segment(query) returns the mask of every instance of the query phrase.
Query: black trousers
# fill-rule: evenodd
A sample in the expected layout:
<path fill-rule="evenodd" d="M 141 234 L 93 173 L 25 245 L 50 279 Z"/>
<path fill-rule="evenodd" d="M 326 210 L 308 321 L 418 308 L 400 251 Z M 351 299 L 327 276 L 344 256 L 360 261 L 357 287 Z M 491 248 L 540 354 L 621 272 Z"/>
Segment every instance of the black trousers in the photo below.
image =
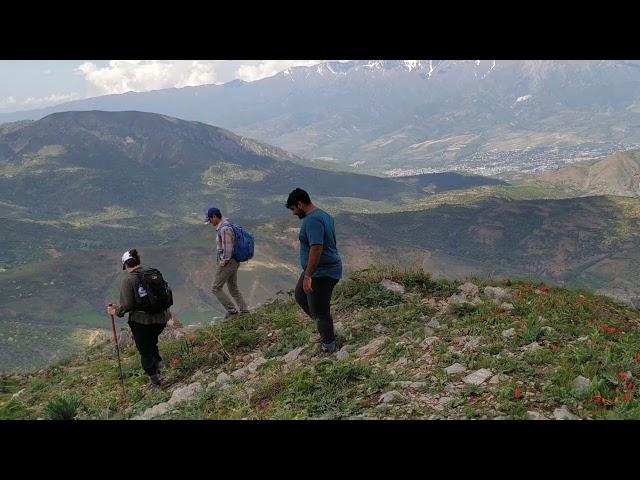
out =
<path fill-rule="evenodd" d="M 146 373 L 150 376 L 157 373 L 157 364 L 162 361 L 158 348 L 158 337 L 164 329 L 167 324 L 142 324 L 132 321 L 128 321 L 136 346 L 140 354 L 141 364 Z"/>
<path fill-rule="evenodd" d="M 333 321 L 330 311 L 330 303 L 333 290 L 339 280 L 329 277 L 312 277 L 312 293 L 306 294 L 303 289 L 303 284 L 304 272 L 299 279 L 295 289 L 295 297 L 296 301 L 309 317 L 316 321 L 319 332 L 323 343 L 329 343 L 335 340 Z"/>

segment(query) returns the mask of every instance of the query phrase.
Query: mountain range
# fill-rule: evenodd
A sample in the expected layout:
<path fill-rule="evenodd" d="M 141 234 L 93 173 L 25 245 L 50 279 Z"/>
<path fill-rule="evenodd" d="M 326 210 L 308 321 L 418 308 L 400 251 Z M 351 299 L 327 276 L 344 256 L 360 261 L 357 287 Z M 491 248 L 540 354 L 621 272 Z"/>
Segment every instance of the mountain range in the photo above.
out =
<path fill-rule="evenodd" d="M 368 171 L 401 173 L 462 170 L 485 174 L 513 170 L 537 170 L 560 166 L 578 159 L 612 154 L 640 143 L 640 62 L 634 61 L 406 60 L 359 60 L 347 62 L 328 62 L 310 67 L 294 67 L 267 78 L 252 82 L 234 81 L 221 85 L 208 85 L 89 98 L 39 110 L 0 114 L 0 122 L 42 118 L 50 113 L 71 110 L 140 110 L 209 123 L 278 146 L 301 156 L 323 160 Z"/>

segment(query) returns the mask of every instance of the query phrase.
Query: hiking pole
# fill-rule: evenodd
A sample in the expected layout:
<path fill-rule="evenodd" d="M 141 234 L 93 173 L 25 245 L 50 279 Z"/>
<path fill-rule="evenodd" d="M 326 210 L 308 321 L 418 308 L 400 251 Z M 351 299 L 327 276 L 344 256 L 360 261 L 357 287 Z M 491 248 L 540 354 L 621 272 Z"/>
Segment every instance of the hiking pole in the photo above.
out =
<path fill-rule="evenodd" d="M 117 335 L 115 326 L 115 322 L 114 315 L 110 315 L 112 324 L 112 328 L 117 357 L 119 369 L 121 383 L 123 396 L 126 403 L 126 396 L 124 384 L 124 379 L 122 370 L 121 365 Z"/>

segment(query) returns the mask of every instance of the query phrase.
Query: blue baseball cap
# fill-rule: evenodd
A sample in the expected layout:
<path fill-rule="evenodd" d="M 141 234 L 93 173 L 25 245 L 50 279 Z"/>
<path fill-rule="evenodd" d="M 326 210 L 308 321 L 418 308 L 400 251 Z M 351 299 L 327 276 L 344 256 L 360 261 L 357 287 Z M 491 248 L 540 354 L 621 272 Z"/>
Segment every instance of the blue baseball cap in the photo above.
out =
<path fill-rule="evenodd" d="M 205 223 L 210 223 L 210 219 L 215 216 L 221 216 L 221 212 L 218 208 L 212 207 L 208 209 L 206 216 Z"/>

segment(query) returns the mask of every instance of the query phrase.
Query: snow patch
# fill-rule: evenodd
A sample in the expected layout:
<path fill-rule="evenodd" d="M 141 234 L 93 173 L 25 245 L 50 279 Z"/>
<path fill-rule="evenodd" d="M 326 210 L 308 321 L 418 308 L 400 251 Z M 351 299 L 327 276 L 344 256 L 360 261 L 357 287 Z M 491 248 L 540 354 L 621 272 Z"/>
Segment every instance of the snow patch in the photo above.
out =
<path fill-rule="evenodd" d="M 527 94 L 529 95 L 521 96 L 517 98 L 515 103 L 525 102 L 531 98 L 532 96 L 531 94 Z"/>
<path fill-rule="evenodd" d="M 419 61 L 417 60 L 405 60 L 403 63 L 407 68 L 409 72 L 410 72 L 416 68 L 418 67 Z"/>

